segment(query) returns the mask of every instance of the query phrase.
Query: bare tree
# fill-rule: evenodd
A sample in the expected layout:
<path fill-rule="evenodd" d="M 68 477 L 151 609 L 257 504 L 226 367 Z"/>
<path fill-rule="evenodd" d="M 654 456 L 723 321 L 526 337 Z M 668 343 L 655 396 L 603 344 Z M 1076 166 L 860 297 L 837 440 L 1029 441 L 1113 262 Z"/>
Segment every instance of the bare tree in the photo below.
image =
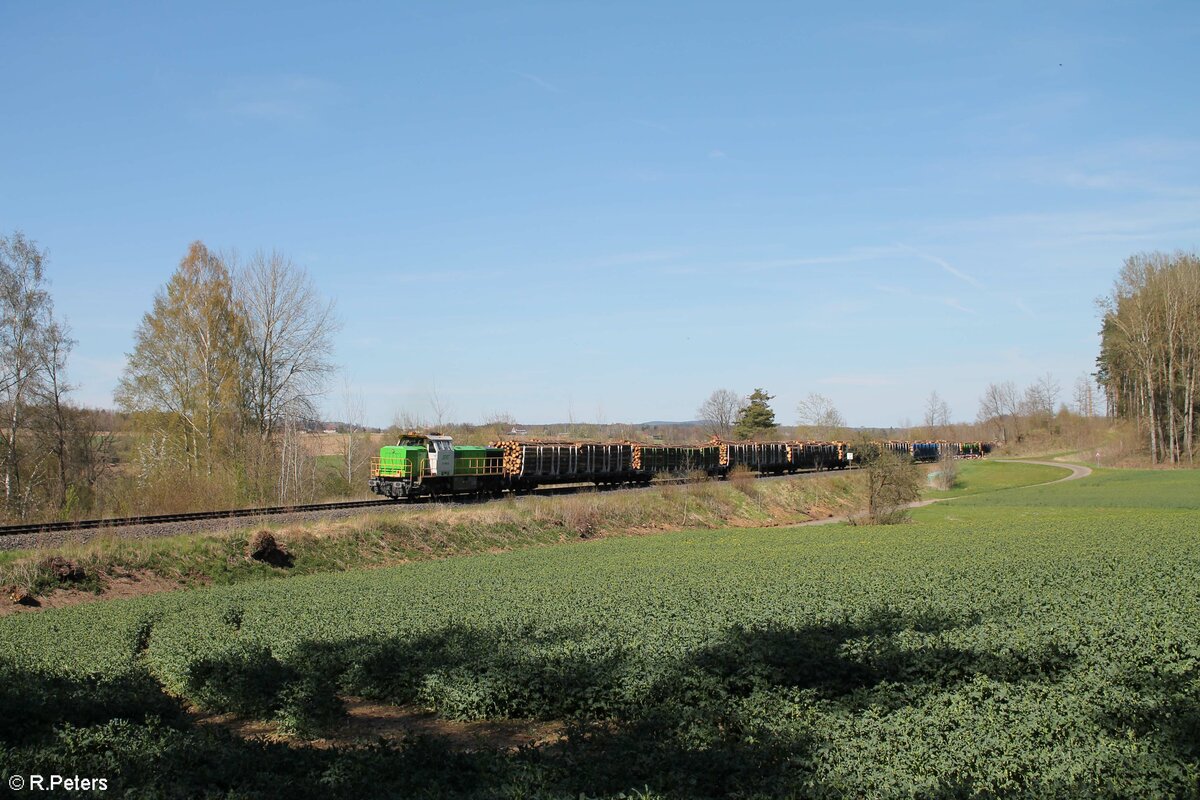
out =
<path fill-rule="evenodd" d="M 361 391 L 355 392 L 349 380 L 345 379 L 343 383 L 343 412 L 345 416 L 343 421 L 347 429 L 345 437 L 345 465 L 347 485 L 353 490 L 356 475 L 364 461 L 366 450 L 366 443 L 360 440 L 364 438 L 361 434 L 365 427 L 365 402 Z"/>
<path fill-rule="evenodd" d="M 493 412 L 484 419 L 483 428 L 487 438 L 491 441 L 497 441 L 508 438 L 509 432 L 516 429 L 517 421 L 512 415 L 506 412 Z"/>
<path fill-rule="evenodd" d="M 950 423 L 950 417 L 951 413 L 948 405 L 934 389 L 929 396 L 926 402 L 926 408 L 924 421 L 930 437 L 935 439 L 943 437 Z"/>
<path fill-rule="evenodd" d="M 403 433 L 411 431 L 418 431 L 427 427 L 426 421 L 419 415 L 413 412 L 405 410 L 401 410 L 396 412 L 393 418 L 392 427 L 394 433 Z"/>
<path fill-rule="evenodd" d="M 256 253 L 237 275 L 237 297 L 247 319 L 249 375 L 247 385 L 247 398 L 254 424 L 264 439 L 269 439 L 284 417 L 311 418 L 316 416 L 315 401 L 324 394 L 326 381 L 334 371 L 332 338 L 341 325 L 334 315 L 334 302 L 321 299 L 307 272 L 280 252 Z"/>
<path fill-rule="evenodd" d="M 979 423 L 993 426 L 996 434 L 1001 441 L 1006 442 L 1012 439 L 1020 439 L 1021 433 L 1020 429 L 1021 399 L 1015 384 L 1010 381 L 999 383 L 990 383 L 980 401 L 980 407 L 977 417 Z"/>
<path fill-rule="evenodd" d="M 819 440 L 829 440 L 838 438 L 845 425 L 845 420 L 830 398 L 818 393 L 811 393 L 798 404 L 797 411 L 799 423 L 810 427 L 813 437 Z"/>
<path fill-rule="evenodd" d="M 449 403 L 447 399 L 440 394 L 435 383 L 430 391 L 428 400 L 433 419 L 433 424 L 438 431 L 442 431 L 449 422 L 449 418 L 453 410 L 453 406 Z"/>
<path fill-rule="evenodd" d="M 1096 416 L 1096 398 L 1095 385 L 1087 375 L 1080 375 L 1076 380 L 1074 388 L 1074 403 L 1076 412 L 1081 416 L 1090 418 Z"/>
<path fill-rule="evenodd" d="M 48 433 L 48 447 L 43 448 L 55 459 L 57 476 L 57 499 L 59 508 L 66 506 L 70 481 L 68 477 L 69 465 L 69 448 L 71 443 L 69 413 L 65 403 L 65 395 L 73 388 L 65 382 L 64 375 L 67 355 L 75 344 L 62 325 L 51 323 L 46 332 L 45 345 L 41 353 L 42 370 L 44 378 L 37 390 L 42 421 L 41 429 Z"/>
<path fill-rule="evenodd" d="M 712 435 L 726 437 L 730 434 L 738 417 L 739 410 L 746 404 L 746 399 L 729 389 L 716 389 L 701 405 L 697 411 L 698 418 L 705 423 L 706 430 Z"/>
<path fill-rule="evenodd" d="M 1060 385 L 1051 373 L 1047 372 L 1026 388 L 1023 404 L 1026 416 L 1041 418 L 1043 422 L 1054 415 L 1061 391 Z"/>

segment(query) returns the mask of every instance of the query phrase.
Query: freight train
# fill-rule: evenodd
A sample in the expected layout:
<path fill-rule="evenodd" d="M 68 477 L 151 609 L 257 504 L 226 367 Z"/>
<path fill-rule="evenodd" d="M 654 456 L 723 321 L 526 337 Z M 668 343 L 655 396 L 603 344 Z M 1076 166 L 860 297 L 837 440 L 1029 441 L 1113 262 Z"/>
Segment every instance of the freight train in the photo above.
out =
<path fill-rule="evenodd" d="M 672 446 L 631 443 L 573 443 L 525 441 L 501 441 L 482 446 L 457 446 L 446 435 L 410 433 L 402 436 L 395 446 L 384 446 L 372 460 L 369 487 L 374 493 L 395 499 L 469 494 L 500 497 L 504 492 L 525 493 L 545 484 L 590 483 L 600 486 L 648 484 L 656 475 L 702 474 L 721 478 L 737 467 L 763 475 L 839 469 L 868 464 L 886 450 L 904 454 L 919 462 L 935 461 L 944 456 L 981 457 L 992 450 L 989 442 L 873 442 L 850 446 L 843 442 L 781 442 L 737 443 L 718 441 L 699 446 Z"/>

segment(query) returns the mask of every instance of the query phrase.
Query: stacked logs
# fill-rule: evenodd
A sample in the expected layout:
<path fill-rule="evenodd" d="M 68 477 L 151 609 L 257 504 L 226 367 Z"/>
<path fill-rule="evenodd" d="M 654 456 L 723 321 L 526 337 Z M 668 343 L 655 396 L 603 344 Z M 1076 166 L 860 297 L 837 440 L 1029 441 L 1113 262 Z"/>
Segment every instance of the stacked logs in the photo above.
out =
<path fill-rule="evenodd" d="M 636 442 L 625 442 L 631 446 L 631 465 L 633 470 L 641 470 L 643 467 L 643 445 Z"/>
<path fill-rule="evenodd" d="M 503 453 L 502 466 L 504 474 L 510 476 L 530 476 L 555 477 L 579 474 L 594 475 L 610 475 L 626 472 L 631 468 L 631 443 L 552 442 L 508 440 L 489 443 L 490 447 L 501 449 Z"/>
<path fill-rule="evenodd" d="M 508 439 L 507 441 L 491 442 L 487 446 L 494 448 L 498 448 L 503 451 L 502 466 L 503 474 L 510 476 L 520 475 L 523 467 L 523 442 Z"/>
<path fill-rule="evenodd" d="M 729 443 L 714 435 L 710 441 L 710 445 L 718 446 L 718 462 L 720 466 L 729 467 Z"/>

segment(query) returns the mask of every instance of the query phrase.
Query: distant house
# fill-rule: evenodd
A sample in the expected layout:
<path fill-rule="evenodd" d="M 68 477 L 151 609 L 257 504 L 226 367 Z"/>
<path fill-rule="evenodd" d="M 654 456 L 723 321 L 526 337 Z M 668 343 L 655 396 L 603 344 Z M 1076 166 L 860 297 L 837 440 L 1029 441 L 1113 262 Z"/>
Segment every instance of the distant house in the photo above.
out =
<path fill-rule="evenodd" d="M 515 436 L 522 436 L 528 434 L 527 430 L 522 428 L 518 428 L 514 426 L 508 433 L 508 435 Z"/>

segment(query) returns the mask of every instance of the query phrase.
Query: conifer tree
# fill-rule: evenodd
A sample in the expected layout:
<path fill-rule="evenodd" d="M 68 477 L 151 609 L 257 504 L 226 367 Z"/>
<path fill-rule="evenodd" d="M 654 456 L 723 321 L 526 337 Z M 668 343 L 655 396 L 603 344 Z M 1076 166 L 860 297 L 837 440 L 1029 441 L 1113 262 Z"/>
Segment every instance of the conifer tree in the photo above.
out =
<path fill-rule="evenodd" d="M 740 409 L 734 431 L 735 436 L 742 439 L 749 439 L 761 433 L 770 431 L 779 426 L 775 421 L 774 411 L 770 407 L 769 402 L 773 397 L 760 388 L 756 388 L 754 392 L 749 396 L 747 405 Z"/>

